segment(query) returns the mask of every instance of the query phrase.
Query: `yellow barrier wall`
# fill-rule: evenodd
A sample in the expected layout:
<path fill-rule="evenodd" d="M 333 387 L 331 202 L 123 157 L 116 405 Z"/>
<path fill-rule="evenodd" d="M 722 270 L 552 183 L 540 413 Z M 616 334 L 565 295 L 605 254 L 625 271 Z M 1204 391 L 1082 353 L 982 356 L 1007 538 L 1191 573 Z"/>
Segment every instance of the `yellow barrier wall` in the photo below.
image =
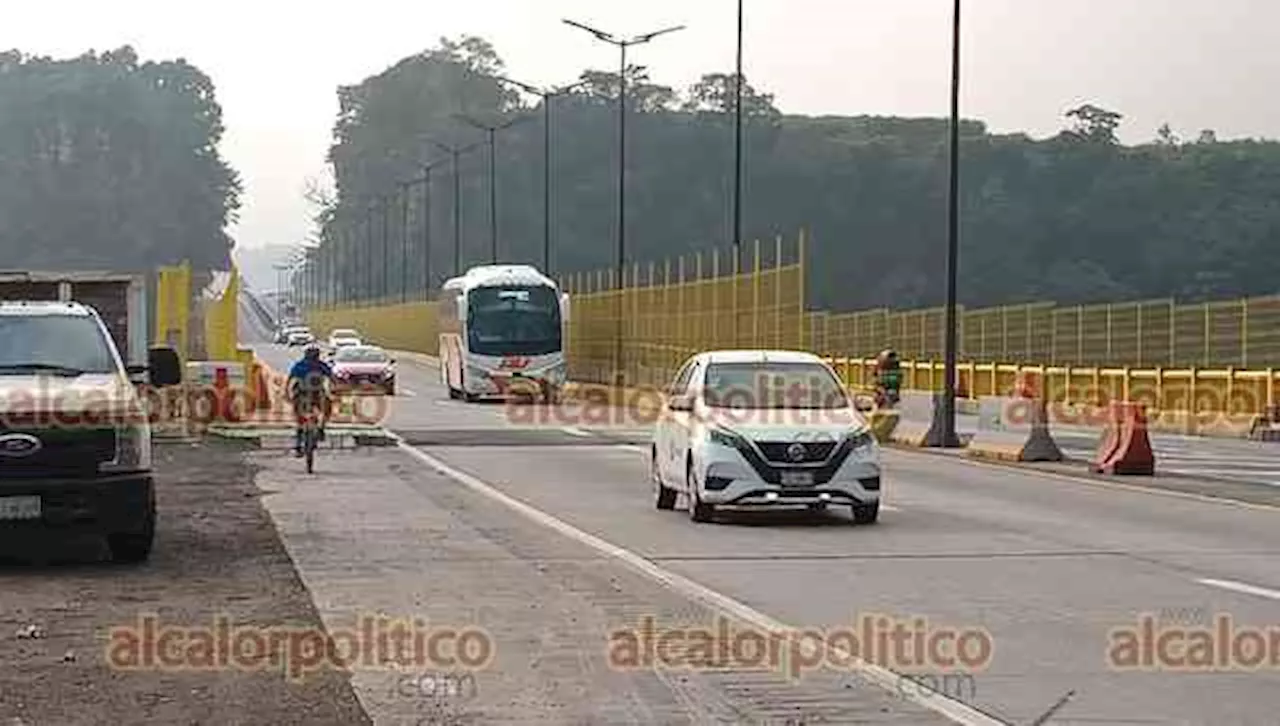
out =
<path fill-rule="evenodd" d="M 959 350 L 961 360 L 1005 360 L 1031 364 L 1154 367 L 1256 368 L 1280 367 L 1280 295 L 1200 303 L 1178 303 L 1169 299 L 1065 307 L 1046 302 L 960 311 Z M 900 311 L 884 309 L 843 313 L 813 313 L 816 348 L 833 355 L 869 357 L 888 346 L 916 359 L 942 359 L 943 308 Z"/>
<path fill-rule="evenodd" d="M 189 326 L 191 293 L 191 269 L 189 263 L 159 268 L 156 289 L 156 307 L 155 344 L 172 346 L 184 361 L 189 356 Z"/>
<path fill-rule="evenodd" d="M 758 242 L 742 249 L 742 273 L 735 274 L 731 252 L 724 250 L 627 268 L 621 291 L 614 282 L 612 272 L 578 273 L 561 282 L 572 295 L 567 348 L 571 375 L 575 380 L 603 383 L 614 381 L 616 343 L 621 319 L 622 359 L 620 368 L 628 385 L 665 385 L 687 357 L 702 350 L 717 348 L 804 348 L 808 345 L 804 321 L 804 232 L 790 245 L 779 236 L 769 250 Z"/>
<path fill-rule="evenodd" d="M 239 289 L 240 284 L 238 271 L 233 265 L 227 287 L 218 298 L 204 300 L 205 313 L 204 318 L 206 359 L 217 361 L 237 360 Z"/>
<path fill-rule="evenodd" d="M 335 328 L 354 328 L 368 341 L 389 349 L 407 350 L 436 355 L 439 349 L 439 334 L 437 316 L 437 302 L 418 301 L 357 307 L 325 308 L 310 310 L 305 313 L 306 322 L 316 336 L 323 339 Z"/>
<path fill-rule="evenodd" d="M 838 314 L 805 309 L 806 243 L 803 231 L 792 243 L 779 238 L 770 245 L 753 244 L 742 249 L 742 272 L 735 274 L 730 252 L 721 250 L 626 268 L 620 291 L 613 270 L 571 274 L 560 281 L 572 300 L 566 342 L 573 380 L 612 383 L 619 324 L 623 339 L 621 367 L 628 385 L 666 385 L 687 356 L 711 348 L 772 348 L 812 350 L 833 359 L 852 388 L 871 387 L 874 352 L 894 346 L 907 359 L 905 388 L 919 391 L 942 389 L 943 309 L 896 312 L 887 309 Z M 1280 297 L 1191 305 L 1162 300 L 1062 309 L 1049 302 L 961 312 L 961 362 L 959 369 L 961 396 L 1008 395 L 1019 372 L 1033 372 L 1052 401 L 1091 405 L 1119 399 L 1145 401 L 1156 417 L 1189 416 L 1191 412 L 1249 418 L 1277 404 L 1280 390 Z M 334 327 L 352 327 L 384 347 L 436 354 L 438 347 L 435 302 L 387 302 L 362 306 L 313 310 L 306 315 L 309 326 L 322 338 Z M 1217 360 L 1277 361 L 1250 369 Z M 1098 357 L 1102 365 L 1080 366 L 1074 361 Z M 1214 365 L 1197 368 L 1206 359 Z"/>

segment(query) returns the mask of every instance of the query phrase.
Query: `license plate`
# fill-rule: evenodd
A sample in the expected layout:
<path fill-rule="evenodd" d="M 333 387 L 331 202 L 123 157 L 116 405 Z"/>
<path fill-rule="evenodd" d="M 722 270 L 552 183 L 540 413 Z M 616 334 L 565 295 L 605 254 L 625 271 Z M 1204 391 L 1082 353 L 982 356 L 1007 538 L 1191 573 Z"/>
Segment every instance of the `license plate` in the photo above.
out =
<path fill-rule="evenodd" d="M 784 486 L 811 486 L 814 482 L 814 478 L 812 472 L 781 472 L 780 477 L 780 483 Z"/>
<path fill-rule="evenodd" d="M 37 519 L 41 518 L 41 500 L 39 496 L 13 496 L 9 497 L 0 497 L 0 520 L 14 520 Z"/>

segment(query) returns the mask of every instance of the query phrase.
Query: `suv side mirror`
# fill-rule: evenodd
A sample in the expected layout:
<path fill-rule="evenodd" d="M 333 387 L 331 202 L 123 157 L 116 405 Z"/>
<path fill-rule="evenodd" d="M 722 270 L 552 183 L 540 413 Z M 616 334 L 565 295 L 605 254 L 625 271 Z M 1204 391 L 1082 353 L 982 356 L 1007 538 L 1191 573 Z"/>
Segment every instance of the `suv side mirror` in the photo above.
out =
<path fill-rule="evenodd" d="M 668 409 L 674 411 L 693 411 L 693 397 L 687 394 L 678 394 L 670 397 L 668 401 Z"/>
<path fill-rule="evenodd" d="M 182 369 L 181 362 L 176 351 L 172 348 L 166 347 L 154 347 L 149 350 L 147 367 L 150 383 L 155 386 L 168 386 L 180 384 L 182 380 Z"/>
<path fill-rule="evenodd" d="M 865 394 L 854 394 L 853 399 L 855 409 L 860 412 L 869 412 L 875 409 L 875 404 L 874 398 Z"/>

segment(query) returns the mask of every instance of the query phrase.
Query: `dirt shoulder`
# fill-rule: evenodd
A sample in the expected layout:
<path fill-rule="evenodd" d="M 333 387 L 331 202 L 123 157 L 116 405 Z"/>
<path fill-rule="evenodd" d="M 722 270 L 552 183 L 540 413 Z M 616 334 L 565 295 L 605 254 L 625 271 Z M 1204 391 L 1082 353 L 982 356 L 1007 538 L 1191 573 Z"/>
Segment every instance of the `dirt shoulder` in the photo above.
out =
<path fill-rule="evenodd" d="M 216 618 L 223 615 L 232 627 L 321 629 L 316 611 L 258 498 L 251 467 L 234 443 L 209 442 L 200 444 L 160 444 L 155 448 L 159 518 L 155 547 L 150 561 L 137 567 L 111 564 L 97 541 L 69 542 L 51 537 L 38 543 L 0 538 L 0 723 L 8 725 L 119 723 L 370 724 L 342 671 L 319 671 L 298 682 L 288 680 L 279 668 L 228 667 L 178 671 L 158 666 L 127 672 L 108 661 L 112 627 L 136 626 L 143 615 L 153 613 L 160 625 L 213 630 Z"/>

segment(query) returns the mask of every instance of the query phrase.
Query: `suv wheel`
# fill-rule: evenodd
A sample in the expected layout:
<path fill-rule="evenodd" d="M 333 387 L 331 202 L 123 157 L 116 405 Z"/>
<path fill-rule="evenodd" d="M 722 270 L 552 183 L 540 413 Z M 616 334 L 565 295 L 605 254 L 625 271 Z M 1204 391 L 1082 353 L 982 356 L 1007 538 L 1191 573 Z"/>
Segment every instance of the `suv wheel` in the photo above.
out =
<path fill-rule="evenodd" d="M 656 495 L 656 508 L 660 510 L 670 510 L 674 509 L 677 497 L 677 492 L 673 489 L 666 487 L 662 480 L 659 470 L 656 453 L 656 451 L 651 454 L 651 476 Z"/>
<path fill-rule="evenodd" d="M 693 476 L 691 462 L 686 467 L 686 481 L 688 493 L 688 512 L 692 521 L 702 523 L 711 521 L 714 513 L 714 506 L 702 502 L 698 494 L 697 483 Z"/>
<path fill-rule="evenodd" d="M 853 522 L 860 525 L 867 524 L 873 524 L 878 520 L 879 500 L 866 504 L 858 504 L 852 505 Z"/>

